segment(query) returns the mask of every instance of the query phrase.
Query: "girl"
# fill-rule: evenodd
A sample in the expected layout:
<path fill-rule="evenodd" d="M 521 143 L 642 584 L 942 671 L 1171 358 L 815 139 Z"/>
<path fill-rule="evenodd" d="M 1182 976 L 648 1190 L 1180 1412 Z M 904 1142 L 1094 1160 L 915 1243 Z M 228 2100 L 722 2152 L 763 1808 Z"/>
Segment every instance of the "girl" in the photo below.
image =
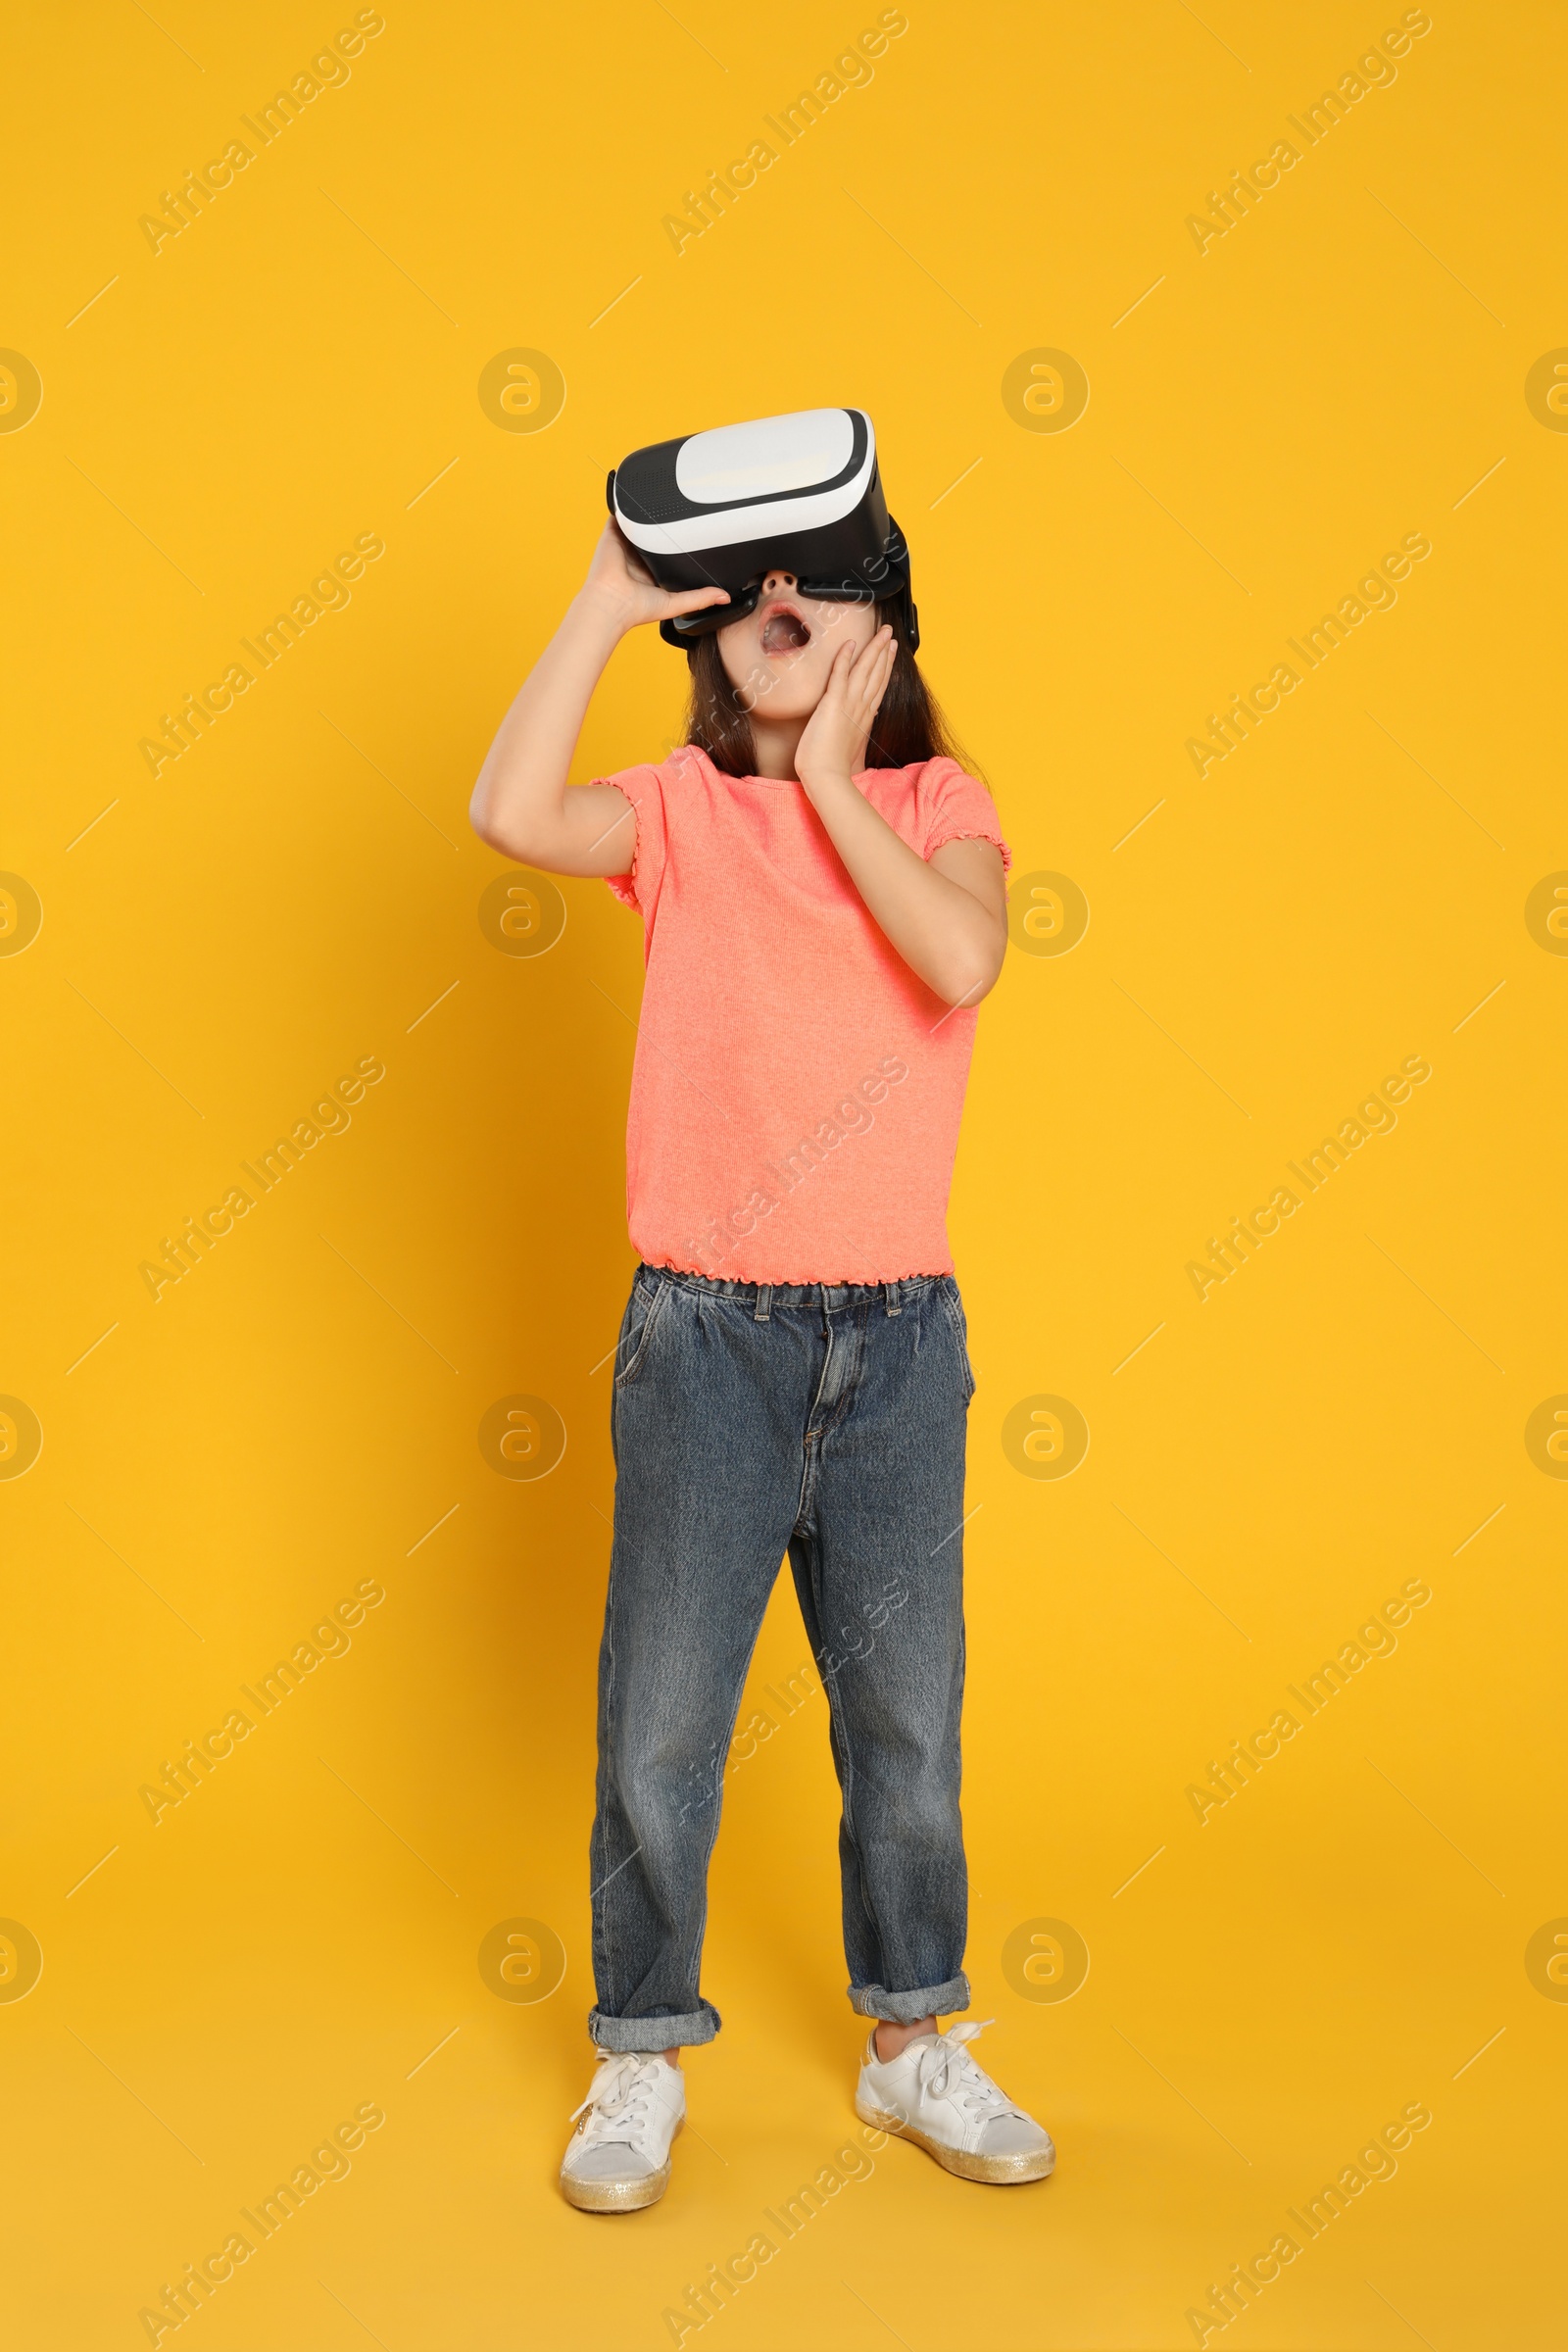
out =
<path fill-rule="evenodd" d="M 500 727 L 471 798 L 475 829 L 506 857 L 562 874 L 601 876 L 645 924 L 646 974 L 626 1141 L 629 1227 L 639 1262 L 619 1338 L 612 1413 L 617 1476 L 611 1576 L 600 1666 L 598 1807 L 591 1848 L 597 2070 L 561 2170 L 564 2197 L 590 2212 L 634 2211 L 662 2195 L 685 2104 L 680 2047 L 713 2039 L 721 2020 L 699 1986 L 707 1874 L 738 1702 L 768 1595 L 786 1549 L 825 1692 L 842 1801 L 843 1924 L 853 2008 L 873 2021 L 855 2103 L 861 2120 L 914 2140 L 952 2174 L 995 2183 L 1040 2180 L 1055 2161 L 1049 2134 L 1003 2094 L 965 2046 L 982 2028 L 938 2020 L 965 2007 L 966 1877 L 958 1800 L 964 1446 L 972 1376 L 944 1218 L 978 1002 L 997 980 L 1005 949 L 1004 847 L 990 795 L 958 765 L 910 651 L 904 605 L 807 601 L 786 569 L 767 571 L 754 612 L 692 641 L 688 742 L 667 760 L 572 788 L 567 773 L 590 698 L 618 640 L 634 627 L 730 602 L 723 589 L 664 593 L 610 522 L 580 591 Z"/>

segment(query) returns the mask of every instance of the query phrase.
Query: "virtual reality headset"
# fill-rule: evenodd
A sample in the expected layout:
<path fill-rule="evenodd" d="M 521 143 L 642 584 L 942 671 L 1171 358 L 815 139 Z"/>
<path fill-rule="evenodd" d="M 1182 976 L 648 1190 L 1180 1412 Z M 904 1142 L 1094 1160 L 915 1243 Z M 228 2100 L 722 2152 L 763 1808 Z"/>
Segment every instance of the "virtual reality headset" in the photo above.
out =
<path fill-rule="evenodd" d="M 917 615 L 911 599 L 907 546 L 884 504 L 871 418 L 858 409 L 826 408 L 719 427 L 638 449 L 609 474 L 606 503 L 618 526 L 658 585 L 673 593 L 716 585 L 728 591 L 729 603 L 662 621 L 661 636 L 680 647 L 749 615 L 758 604 L 762 579 L 770 569 L 791 572 L 802 599 L 867 603 L 897 599 L 911 651 L 918 645 Z"/>

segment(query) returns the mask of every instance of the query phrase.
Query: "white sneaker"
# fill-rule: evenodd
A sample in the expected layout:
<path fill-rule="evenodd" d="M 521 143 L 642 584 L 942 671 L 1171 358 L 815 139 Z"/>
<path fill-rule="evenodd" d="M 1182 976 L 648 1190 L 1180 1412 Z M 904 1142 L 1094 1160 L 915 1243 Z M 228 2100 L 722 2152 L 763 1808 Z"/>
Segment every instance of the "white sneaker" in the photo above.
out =
<path fill-rule="evenodd" d="M 587 2097 L 573 2113 L 578 2122 L 561 2166 L 560 2184 L 566 2201 L 578 2209 L 596 2212 L 630 2212 L 653 2204 L 663 2194 L 670 2176 L 669 2147 L 685 2117 L 685 2097 L 683 2073 L 657 2054 L 623 2054 L 599 2050 L 600 2063 Z"/>
<path fill-rule="evenodd" d="M 1052 2174 L 1056 2154 L 1049 2132 L 1005 2096 L 965 2048 L 992 2021 L 954 2024 L 945 2034 L 929 2034 L 910 2041 L 897 2058 L 884 2062 L 877 2057 L 874 2028 L 861 2067 L 855 2108 L 862 2122 L 915 2142 L 949 2171 L 964 2179 L 999 2184 L 1038 2180 Z"/>

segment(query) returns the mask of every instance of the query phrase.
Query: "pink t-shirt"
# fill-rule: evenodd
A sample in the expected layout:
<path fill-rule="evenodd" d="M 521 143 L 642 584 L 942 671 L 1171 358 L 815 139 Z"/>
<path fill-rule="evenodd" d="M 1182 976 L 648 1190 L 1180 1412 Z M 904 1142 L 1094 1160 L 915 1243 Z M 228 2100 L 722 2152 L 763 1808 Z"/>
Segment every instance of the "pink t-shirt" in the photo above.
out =
<path fill-rule="evenodd" d="M 875 1282 L 952 1271 L 946 1211 L 977 1011 L 950 1009 L 900 958 L 859 898 L 816 811 L 798 783 L 721 774 L 704 753 L 686 746 L 662 764 L 638 766 L 610 777 L 636 808 L 634 870 L 609 887 L 644 917 L 646 977 L 630 1098 L 627 1143 L 628 1223 L 633 1245 L 648 1263 L 753 1283 Z M 856 786 L 922 858 L 955 838 L 984 837 L 1009 856 L 986 789 L 945 757 L 900 769 L 866 769 Z"/>

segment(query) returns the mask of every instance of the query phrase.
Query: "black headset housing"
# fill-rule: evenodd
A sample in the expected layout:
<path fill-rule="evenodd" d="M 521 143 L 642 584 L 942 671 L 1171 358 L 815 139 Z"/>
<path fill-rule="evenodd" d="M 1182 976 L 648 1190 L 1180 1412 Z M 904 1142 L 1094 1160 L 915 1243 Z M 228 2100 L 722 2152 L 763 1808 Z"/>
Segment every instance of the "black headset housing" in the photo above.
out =
<path fill-rule="evenodd" d="M 755 611 L 767 570 L 788 570 L 805 600 L 858 602 L 898 599 L 911 651 L 919 644 L 906 543 L 885 508 L 871 417 L 858 409 L 822 409 L 716 428 L 644 447 L 630 454 L 608 477 L 607 504 L 619 528 L 657 583 L 673 593 L 716 584 L 727 591 L 731 602 L 661 622 L 663 641 L 683 648 Z"/>

